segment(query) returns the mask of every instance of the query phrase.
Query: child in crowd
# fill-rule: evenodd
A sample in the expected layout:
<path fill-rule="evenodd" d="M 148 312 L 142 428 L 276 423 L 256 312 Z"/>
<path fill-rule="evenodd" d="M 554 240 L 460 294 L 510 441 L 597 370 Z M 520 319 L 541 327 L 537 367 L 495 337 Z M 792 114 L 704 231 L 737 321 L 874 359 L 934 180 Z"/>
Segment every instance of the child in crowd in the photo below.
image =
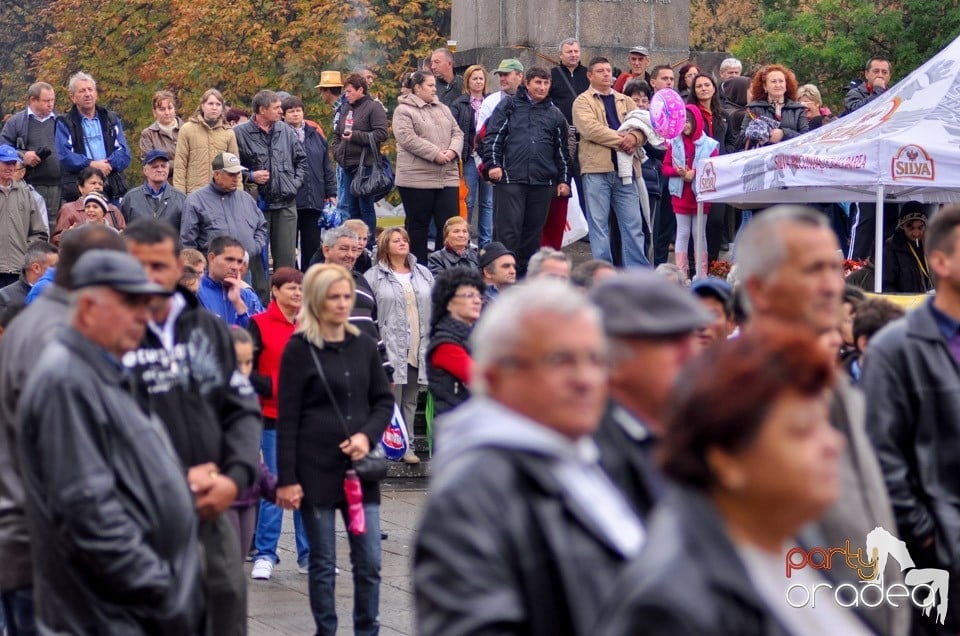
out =
<path fill-rule="evenodd" d="M 675 263 L 686 276 L 688 271 L 688 247 L 691 237 L 691 228 L 697 212 L 697 207 L 694 165 L 696 161 L 718 155 L 718 142 L 704 133 L 705 125 L 699 107 L 687 104 L 686 111 L 687 120 L 681 135 L 671 140 L 667 148 L 662 167 L 664 176 L 669 177 L 668 186 L 677 223 L 675 243 Z M 698 277 L 705 277 L 707 272 L 707 261 L 705 227 L 706 216 L 710 209 L 710 204 L 704 204 L 704 221 L 696 229 L 702 251 L 700 262 L 700 271 L 696 272 Z M 696 249 L 697 242 L 694 238 L 692 249 Z"/>
<path fill-rule="evenodd" d="M 259 476 L 256 482 L 238 496 L 227 511 L 228 517 L 240 540 L 241 557 L 245 559 L 250 551 L 256 524 L 258 502 L 261 497 L 270 501 L 276 501 L 276 477 L 270 473 L 261 455 L 259 463 Z M 247 331 L 237 326 L 230 330 L 236 354 L 238 370 L 249 378 L 253 368 L 253 340 Z"/>

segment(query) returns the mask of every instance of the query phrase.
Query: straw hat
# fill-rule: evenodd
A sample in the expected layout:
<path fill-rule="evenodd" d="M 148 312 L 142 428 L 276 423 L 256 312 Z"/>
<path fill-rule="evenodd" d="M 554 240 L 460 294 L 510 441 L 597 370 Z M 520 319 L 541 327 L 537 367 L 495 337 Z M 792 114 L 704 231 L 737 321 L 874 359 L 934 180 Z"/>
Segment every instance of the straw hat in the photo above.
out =
<path fill-rule="evenodd" d="M 339 71 L 322 71 L 321 74 L 320 81 L 314 88 L 335 88 L 343 86 L 343 82 Z"/>

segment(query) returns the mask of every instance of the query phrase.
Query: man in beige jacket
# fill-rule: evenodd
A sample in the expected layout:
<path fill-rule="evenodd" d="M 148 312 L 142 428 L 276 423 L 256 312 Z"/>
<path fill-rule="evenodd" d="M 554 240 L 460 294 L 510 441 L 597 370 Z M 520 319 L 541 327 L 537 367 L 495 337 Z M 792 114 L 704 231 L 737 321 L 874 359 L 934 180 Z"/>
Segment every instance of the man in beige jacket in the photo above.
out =
<path fill-rule="evenodd" d="M 618 150 L 631 154 L 646 141 L 640 131 L 617 132 L 625 117 L 636 106 L 630 98 L 613 90 L 612 66 L 606 58 L 598 57 L 590 61 L 587 74 L 591 86 L 576 98 L 573 105 L 573 123 L 580 134 L 579 155 L 591 249 L 593 258 L 612 262 L 609 229 L 609 216 L 611 208 L 616 215 L 622 238 L 623 262 L 625 266 L 650 266 L 643 247 L 644 241 L 641 211 L 635 177 L 620 177 L 617 173 L 615 156 Z"/>

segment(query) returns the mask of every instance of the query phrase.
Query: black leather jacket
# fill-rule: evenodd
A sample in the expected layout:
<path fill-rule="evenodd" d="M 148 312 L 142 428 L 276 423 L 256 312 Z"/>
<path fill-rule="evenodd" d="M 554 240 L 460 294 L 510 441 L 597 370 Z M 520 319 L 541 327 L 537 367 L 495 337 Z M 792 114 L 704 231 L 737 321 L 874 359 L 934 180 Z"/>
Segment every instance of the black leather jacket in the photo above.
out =
<path fill-rule="evenodd" d="M 36 614 L 43 632 L 79 634 L 198 634 L 203 615 L 196 513 L 183 471 L 160 421 L 141 410 L 131 393 L 129 378 L 105 351 L 72 329 L 66 329 L 44 351 L 21 400 L 19 445 L 28 521 L 34 544 Z"/>
<path fill-rule="evenodd" d="M 233 128 L 242 165 L 251 171 L 270 170 L 270 178 L 265 184 L 258 186 L 258 194 L 272 207 L 284 207 L 294 203 L 307 169 L 307 161 L 304 149 L 293 130 L 284 122 L 276 122 L 269 132 L 264 132 L 253 118 Z"/>
<path fill-rule="evenodd" d="M 781 108 L 780 128 L 783 132 L 783 141 L 791 139 L 809 131 L 809 123 L 806 116 L 806 109 L 800 102 L 787 100 Z M 762 116 L 775 120 L 775 107 L 766 100 L 754 100 L 747 105 L 747 111 L 758 116 Z M 737 144 L 737 149 L 745 149 L 747 141 L 744 134 L 748 121 L 749 114 L 743 121 Z M 751 142 L 751 147 L 755 146 L 755 142 Z"/>

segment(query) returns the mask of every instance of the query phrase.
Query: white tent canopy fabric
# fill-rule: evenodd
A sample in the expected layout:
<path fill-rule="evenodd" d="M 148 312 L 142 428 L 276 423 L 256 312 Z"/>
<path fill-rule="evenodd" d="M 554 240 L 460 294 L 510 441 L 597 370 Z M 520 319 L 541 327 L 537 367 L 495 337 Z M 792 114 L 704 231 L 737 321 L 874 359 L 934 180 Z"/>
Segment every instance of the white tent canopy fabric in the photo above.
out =
<path fill-rule="evenodd" d="M 699 201 L 721 201 L 748 207 L 790 202 L 895 201 L 919 201 L 927 203 L 960 202 L 960 37 L 869 105 L 836 121 L 794 139 L 753 150 L 709 159 L 697 164 L 697 190 Z"/>

